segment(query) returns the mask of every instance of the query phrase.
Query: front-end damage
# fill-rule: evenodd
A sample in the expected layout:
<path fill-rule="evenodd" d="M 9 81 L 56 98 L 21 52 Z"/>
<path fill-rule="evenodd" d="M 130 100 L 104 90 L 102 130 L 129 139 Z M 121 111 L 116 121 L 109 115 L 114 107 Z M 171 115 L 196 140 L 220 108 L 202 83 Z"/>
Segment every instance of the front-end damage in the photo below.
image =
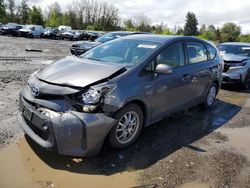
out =
<path fill-rule="evenodd" d="M 244 56 L 243 57 L 239 56 L 231 55 L 226 55 L 226 53 L 223 57 L 224 61 L 224 65 L 223 74 L 222 72 L 223 79 L 222 83 L 225 84 L 233 84 L 237 83 L 241 84 L 245 82 L 248 73 L 250 69 L 250 60 Z"/>
<path fill-rule="evenodd" d="M 26 134 L 30 136 L 36 143 L 45 148 L 51 150 L 56 150 L 60 154 L 72 156 L 89 156 L 97 154 L 101 148 L 105 138 L 114 124 L 116 123 L 116 120 L 111 117 L 117 107 L 112 106 L 109 100 L 106 104 L 105 96 L 109 95 L 116 87 L 116 85 L 109 83 L 109 80 L 125 71 L 125 69 L 121 69 L 108 77 L 97 81 L 84 87 L 73 86 L 51 83 L 41 80 L 37 77 L 37 73 L 34 73 L 30 78 L 27 85 L 20 91 L 20 102 L 18 116 L 18 120 Z"/>

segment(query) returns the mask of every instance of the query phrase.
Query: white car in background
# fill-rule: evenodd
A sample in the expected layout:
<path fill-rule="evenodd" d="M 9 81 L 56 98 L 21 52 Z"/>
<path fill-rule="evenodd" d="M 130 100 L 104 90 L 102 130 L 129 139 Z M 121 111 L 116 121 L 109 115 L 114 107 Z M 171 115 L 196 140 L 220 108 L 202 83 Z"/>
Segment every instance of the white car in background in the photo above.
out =
<path fill-rule="evenodd" d="M 42 37 L 44 30 L 43 26 L 39 25 L 26 25 L 21 29 L 19 31 L 19 35 L 23 36 L 24 37 Z"/>

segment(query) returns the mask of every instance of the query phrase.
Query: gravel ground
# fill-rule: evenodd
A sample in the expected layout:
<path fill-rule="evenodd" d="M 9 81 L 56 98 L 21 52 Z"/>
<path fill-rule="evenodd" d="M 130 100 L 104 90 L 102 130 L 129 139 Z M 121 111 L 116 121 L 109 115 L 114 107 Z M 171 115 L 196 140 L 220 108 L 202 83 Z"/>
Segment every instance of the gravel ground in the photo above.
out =
<path fill-rule="evenodd" d="M 230 142 L 231 138 L 225 130 L 234 130 L 250 127 L 250 107 L 249 103 L 250 97 L 250 92 L 246 92 L 225 88 L 219 93 L 217 102 L 211 110 L 202 110 L 198 107 L 177 114 L 143 130 L 141 137 L 135 145 L 127 149 L 119 151 L 114 151 L 104 147 L 99 156 L 87 160 L 84 164 L 86 168 L 74 168 L 74 165 L 68 170 L 73 173 L 92 174 L 100 174 L 108 176 L 126 171 L 133 171 L 137 172 L 137 183 L 138 187 L 177 187 L 181 186 L 185 187 L 186 183 L 204 183 L 209 187 L 219 188 L 224 187 L 249 187 L 250 183 L 250 171 L 249 156 L 235 148 Z M 31 73 L 45 66 L 53 61 L 69 55 L 69 49 L 72 42 L 68 41 L 51 40 L 43 39 L 29 39 L 0 36 L 0 145 L 0 152 L 4 150 L 10 143 L 18 141 L 16 138 L 23 138 L 23 132 L 20 128 L 17 122 L 16 117 L 18 102 L 18 93 Z M 49 153 L 45 153 L 41 148 L 30 145 L 38 156 L 50 167 L 60 170 L 65 170 L 64 163 L 71 164 L 69 159 Z M 44 50 L 41 52 L 29 52 L 25 51 L 26 48 L 39 49 Z M 248 150 L 243 147 L 242 151 Z M 63 178 L 67 179 L 67 175 Z"/>

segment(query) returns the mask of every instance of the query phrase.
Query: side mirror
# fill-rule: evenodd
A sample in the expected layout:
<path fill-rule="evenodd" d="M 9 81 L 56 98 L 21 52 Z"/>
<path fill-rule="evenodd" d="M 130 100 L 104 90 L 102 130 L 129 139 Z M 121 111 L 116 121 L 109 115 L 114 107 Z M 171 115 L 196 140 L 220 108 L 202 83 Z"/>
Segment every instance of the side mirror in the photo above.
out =
<path fill-rule="evenodd" d="M 167 75 L 172 73 L 173 72 L 173 68 L 171 66 L 164 64 L 158 64 L 156 67 L 155 72 L 156 74 L 161 75 Z"/>

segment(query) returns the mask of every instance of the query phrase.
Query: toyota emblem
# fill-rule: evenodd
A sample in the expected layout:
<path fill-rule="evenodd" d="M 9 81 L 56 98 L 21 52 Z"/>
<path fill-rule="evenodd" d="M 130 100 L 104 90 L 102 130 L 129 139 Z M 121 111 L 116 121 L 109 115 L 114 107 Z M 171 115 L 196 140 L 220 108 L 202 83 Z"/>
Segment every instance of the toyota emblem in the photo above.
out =
<path fill-rule="evenodd" d="M 33 96 L 38 96 L 39 94 L 39 88 L 37 87 L 32 87 L 32 92 Z"/>

